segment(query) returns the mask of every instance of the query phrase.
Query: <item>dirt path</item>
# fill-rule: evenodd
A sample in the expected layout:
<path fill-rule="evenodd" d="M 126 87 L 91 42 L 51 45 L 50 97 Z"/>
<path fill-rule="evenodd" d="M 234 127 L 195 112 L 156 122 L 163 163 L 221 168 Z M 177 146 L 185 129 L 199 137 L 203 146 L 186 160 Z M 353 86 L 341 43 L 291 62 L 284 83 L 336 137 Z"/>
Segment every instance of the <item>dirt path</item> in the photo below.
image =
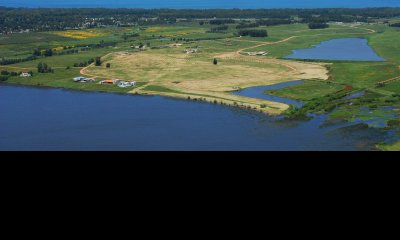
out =
<path fill-rule="evenodd" d="M 96 78 L 97 76 L 89 74 L 86 73 L 86 71 L 89 67 L 94 66 L 95 63 L 91 63 L 91 64 L 85 67 L 80 70 L 80 74 L 83 75 L 93 78 Z M 115 53 L 116 52 L 112 52 L 110 53 L 109 53 L 103 56 L 102 58 L 105 58 Z"/>
<path fill-rule="evenodd" d="M 299 37 L 297 36 L 292 36 L 290 37 L 289 37 L 285 39 L 279 41 L 273 42 L 266 42 L 253 46 L 240 49 L 236 51 L 236 54 L 240 54 L 240 52 L 251 49 L 267 45 L 273 45 L 288 41 L 294 38 Z"/>
<path fill-rule="evenodd" d="M 398 77 L 391 78 L 383 81 L 378 82 L 377 85 L 385 85 L 392 82 L 399 80 L 400 80 L 400 76 L 396 76 Z"/>
<path fill-rule="evenodd" d="M 376 33 L 376 30 L 371 29 L 367 28 L 363 28 L 354 26 L 350 26 L 350 28 L 354 28 L 359 29 L 366 30 L 369 32 L 367 33 L 358 33 L 361 34 L 371 34 Z"/>
<path fill-rule="evenodd" d="M 258 57 L 252 56 L 242 55 L 241 52 L 244 51 L 263 46 L 269 45 L 273 45 L 285 42 L 297 37 L 298 36 L 292 36 L 285 39 L 274 42 L 263 42 L 259 41 L 241 40 L 236 40 L 234 41 L 252 42 L 261 43 L 259 44 L 248 47 L 243 48 L 238 50 L 234 52 L 230 52 L 220 53 L 216 56 L 215 57 L 225 58 L 226 59 L 238 57 L 243 57 L 248 59 L 252 59 L 252 60 L 260 63 L 275 64 L 283 66 L 289 68 L 289 71 L 297 71 L 297 68 L 296 68 L 291 65 L 278 61 L 271 59 L 264 58 L 262 59 Z"/>

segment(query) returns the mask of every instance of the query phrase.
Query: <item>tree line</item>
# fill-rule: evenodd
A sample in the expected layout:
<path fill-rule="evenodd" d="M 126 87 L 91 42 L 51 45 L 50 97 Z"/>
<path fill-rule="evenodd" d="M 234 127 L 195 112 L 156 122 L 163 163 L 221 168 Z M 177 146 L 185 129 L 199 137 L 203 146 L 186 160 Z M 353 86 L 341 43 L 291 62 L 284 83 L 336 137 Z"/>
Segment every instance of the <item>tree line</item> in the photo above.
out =
<path fill-rule="evenodd" d="M 326 23 L 309 23 L 308 25 L 309 29 L 318 29 L 329 28 L 329 25 Z"/>
<path fill-rule="evenodd" d="M 17 76 L 21 75 L 22 72 L 18 72 L 12 71 L 11 72 L 6 70 L 2 70 L 0 73 L 0 81 L 6 81 L 10 78 L 8 77 Z M 31 71 L 27 72 L 32 75 L 30 76 L 33 76 L 33 72 Z"/>
<path fill-rule="evenodd" d="M 239 30 L 237 34 L 240 36 L 244 36 L 259 37 L 267 37 L 268 35 L 267 31 L 266 30 L 250 29 L 242 29 L 244 30 Z"/>
<path fill-rule="evenodd" d="M 1 58 L 0 61 L 0 65 L 7 65 L 30 61 L 43 57 L 49 57 L 54 55 L 58 55 L 73 54 L 79 53 L 79 51 L 88 51 L 94 48 L 102 48 L 110 46 L 115 46 L 117 42 L 107 42 L 101 41 L 100 43 L 96 44 L 91 44 L 77 45 L 76 48 L 59 51 L 55 51 L 54 52 L 52 48 L 41 49 L 37 48 L 33 50 L 32 55 L 26 57 L 14 58 Z"/>
<path fill-rule="evenodd" d="M 141 25 L 154 24 L 166 24 L 175 23 L 179 17 L 188 21 L 199 19 L 209 19 L 209 23 L 215 25 L 221 25 L 234 23 L 233 18 L 248 19 L 248 18 L 267 19 L 266 24 L 277 24 L 278 20 L 286 23 L 295 16 L 299 17 L 303 23 L 336 21 L 345 22 L 367 22 L 375 18 L 391 18 L 400 16 L 400 8 L 358 8 L 354 9 L 344 8 L 308 9 L 205 9 L 117 9 L 87 8 L 77 9 L 13 8 L 0 8 L 0 32 L 7 33 L 29 29 L 33 31 L 55 31 L 69 29 L 86 28 L 90 28 L 113 25 L 118 26 L 131 26 L 137 24 Z"/>
<path fill-rule="evenodd" d="M 227 25 L 219 25 L 221 26 L 213 27 L 209 30 L 211 31 L 209 32 L 222 32 L 228 30 L 229 26 Z"/>

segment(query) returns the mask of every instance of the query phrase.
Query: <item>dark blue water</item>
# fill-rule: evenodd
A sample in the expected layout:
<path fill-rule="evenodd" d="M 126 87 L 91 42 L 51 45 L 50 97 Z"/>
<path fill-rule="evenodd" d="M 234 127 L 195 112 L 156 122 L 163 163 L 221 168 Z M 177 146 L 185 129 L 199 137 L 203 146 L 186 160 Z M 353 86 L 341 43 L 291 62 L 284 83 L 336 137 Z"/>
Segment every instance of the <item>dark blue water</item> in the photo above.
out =
<path fill-rule="evenodd" d="M 253 111 L 207 103 L 186 101 L 154 96 L 136 96 L 105 93 L 93 93 L 53 89 L 22 87 L 0 85 L 0 150 L 370 150 L 374 142 L 381 140 L 381 134 L 372 129 L 342 132 L 333 127 L 319 127 L 325 120 L 327 116 L 318 116 L 310 121 L 300 122 L 279 120 Z"/>
<path fill-rule="evenodd" d="M 345 100 L 349 100 L 361 97 L 365 95 L 365 91 L 358 91 L 360 92 L 356 92 L 349 95 L 344 98 Z"/>
<path fill-rule="evenodd" d="M 301 83 L 305 81 L 301 80 L 297 80 L 299 81 L 294 81 L 277 84 L 268 86 L 264 86 L 252 87 L 232 92 L 232 94 L 234 94 L 248 97 L 255 98 L 263 99 L 272 101 L 279 102 L 295 106 L 299 108 L 303 106 L 304 104 L 303 102 L 294 100 L 292 99 L 280 97 L 264 93 L 265 91 L 270 90 L 275 90 L 290 86 L 296 85 Z"/>
<path fill-rule="evenodd" d="M 77 7 L 96 7 L 119 8 L 316 8 L 339 7 L 357 8 L 364 7 L 400 7 L 400 0 L 278 0 L 280 1 L 272 0 L 144 0 L 112 0 L 114 1 L 106 0 L 51 0 L 0 0 L 0 6 L 19 7 L 60 7 L 64 8 Z"/>
<path fill-rule="evenodd" d="M 342 39 L 335 39 L 323 42 L 319 45 L 315 45 L 314 48 L 307 49 L 293 50 L 294 53 L 288 56 L 283 57 L 289 59 L 304 59 L 327 60 L 341 60 L 364 61 L 384 61 L 384 59 L 377 55 L 374 51 L 368 44 L 367 39 L 357 38 L 344 38 Z"/>

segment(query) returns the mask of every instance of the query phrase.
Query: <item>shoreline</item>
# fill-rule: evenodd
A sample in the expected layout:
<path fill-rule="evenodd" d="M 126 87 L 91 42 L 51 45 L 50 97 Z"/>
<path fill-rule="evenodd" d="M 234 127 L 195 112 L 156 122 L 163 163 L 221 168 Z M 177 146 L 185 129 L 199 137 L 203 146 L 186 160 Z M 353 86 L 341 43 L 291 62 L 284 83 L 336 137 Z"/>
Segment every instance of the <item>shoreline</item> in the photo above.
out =
<path fill-rule="evenodd" d="M 236 99 L 223 99 L 218 97 L 210 96 L 202 96 L 189 93 L 169 93 L 165 92 L 145 91 L 137 90 L 133 89 L 127 93 L 107 91 L 97 90 L 93 90 L 77 89 L 65 87 L 54 87 L 42 85 L 35 85 L 15 83 L 0 82 L 0 86 L 2 85 L 6 86 L 23 87 L 37 88 L 58 89 L 70 91 L 89 92 L 96 93 L 109 93 L 123 95 L 155 96 L 166 97 L 183 100 L 190 101 L 195 101 L 202 102 L 210 104 L 215 104 L 222 105 L 230 107 L 237 107 L 254 111 L 265 114 L 269 116 L 278 116 L 288 109 L 289 109 L 289 105 L 282 103 L 247 97 L 232 94 L 231 96 Z M 267 106 L 263 108 L 260 105 L 262 104 L 270 104 L 279 106 L 282 108 L 271 106 Z M 253 103 L 246 101 L 247 99 L 251 99 L 254 101 Z"/>
<path fill-rule="evenodd" d="M 230 99 L 222 98 L 215 96 L 206 96 L 196 95 L 192 93 L 172 93 L 162 92 L 133 90 L 128 93 L 133 94 L 155 96 L 159 96 L 168 97 L 193 101 L 208 102 L 206 103 L 214 104 L 223 105 L 231 107 L 238 107 L 247 109 L 259 112 L 271 116 L 278 116 L 291 107 L 287 104 L 254 98 L 252 98 L 230 94 L 235 99 Z M 249 102 L 248 99 L 250 99 L 254 102 Z M 261 107 L 264 103 L 266 107 Z"/>

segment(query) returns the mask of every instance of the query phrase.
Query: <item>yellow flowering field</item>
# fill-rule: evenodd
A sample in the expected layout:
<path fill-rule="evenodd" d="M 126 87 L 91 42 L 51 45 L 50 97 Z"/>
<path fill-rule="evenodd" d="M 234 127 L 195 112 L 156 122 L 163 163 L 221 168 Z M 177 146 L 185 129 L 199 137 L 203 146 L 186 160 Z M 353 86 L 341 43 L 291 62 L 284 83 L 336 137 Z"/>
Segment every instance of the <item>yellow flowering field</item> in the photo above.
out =
<path fill-rule="evenodd" d="M 73 30 L 67 30 L 69 31 L 54 32 L 54 34 L 59 36 L 71 38 L 78 39 L 83 39 L 87 38 L 100 36 L 104 35 L 102 32 L 94 30 L 85 31 Z"/>

